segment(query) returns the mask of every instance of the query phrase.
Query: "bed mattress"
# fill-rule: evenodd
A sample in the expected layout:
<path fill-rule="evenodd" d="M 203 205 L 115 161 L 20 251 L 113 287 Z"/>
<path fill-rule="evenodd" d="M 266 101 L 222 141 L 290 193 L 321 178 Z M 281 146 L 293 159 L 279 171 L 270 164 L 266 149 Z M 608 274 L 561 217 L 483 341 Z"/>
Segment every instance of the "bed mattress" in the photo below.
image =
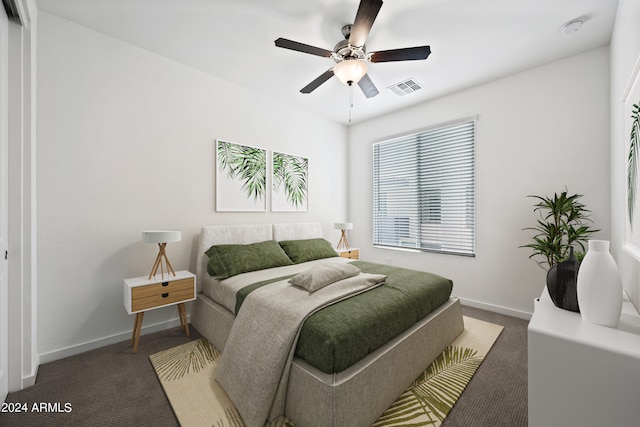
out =
<path fill-rule="evenodd" d="M 434 274 L 397 267 L 361 261 L 350 261 L 343 258 L 330 258 L 292 266 L 280 267 L 244 274 L 210 284 L 203 289 L 205 294 L 232 312 L 242 309 L 238 295 L 245 297 L 248 292 L 238 292 L 247 287 L 252 290 L 260 286 L 265 286 L 276 280 L 290 277 L 320 262 L 350 262 L 367 273 L 388 275 L 385 284 L 355 297 L 340 302 L 316 312 L 305 321 L 302 327 L 295 355 L 320 371 L 327 373 L 341 372 L 382 346 L 449 300 L 452 289 L 452 281 Z"/>

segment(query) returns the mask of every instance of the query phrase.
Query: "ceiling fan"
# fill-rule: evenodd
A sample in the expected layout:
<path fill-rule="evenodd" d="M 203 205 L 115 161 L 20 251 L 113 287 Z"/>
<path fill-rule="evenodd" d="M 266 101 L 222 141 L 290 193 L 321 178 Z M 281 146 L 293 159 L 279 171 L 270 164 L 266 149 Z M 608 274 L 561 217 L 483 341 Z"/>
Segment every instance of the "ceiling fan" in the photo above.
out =
<path fill-rule="evenodd" d="M 382 62 L 417 60 L 424 60 L 431 54 L 430 46 L 421 46 L 380 51 L 367 53 L 365 46 L 365 41 L 378 14 L 383 4 L 383 0 L 361 0 L 353 25 L 345 25 L 342 29 L 342 33 L 345 38 L 336 44 L 333 51 L 282 38 L 275 39 L 275 45 L 279 47 L 328 58 L 332 58 L 337 64 L 322 74 L 299 91 L 303 93 L 310 93 L 330 78 L 335 75 L 344 83 L 350 86 L 354 83 L 358 84 L 367 98 L 375 97 L 379 92 L 367 73 L 367 62 L 377 63 Z"/>

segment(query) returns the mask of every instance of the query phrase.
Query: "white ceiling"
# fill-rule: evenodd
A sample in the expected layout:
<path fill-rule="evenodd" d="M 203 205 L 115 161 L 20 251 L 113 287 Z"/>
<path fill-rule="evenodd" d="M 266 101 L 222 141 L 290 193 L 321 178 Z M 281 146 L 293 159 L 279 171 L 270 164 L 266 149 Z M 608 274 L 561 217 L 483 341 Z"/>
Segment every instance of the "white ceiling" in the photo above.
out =
<path fill-rule="evenodd" d="M 342 37 L 341 26 L 352 23 L 360 0 L 37 0 L 40 9 L 196 68 L 260 93 L 344 124 L 349 120 L 349 88 L 333 77 L 309 95 L 298 91 L 335 63 L 329 59 L 275 47 L 274 40 L 281 37 L 331 50 Z M 429 44 L 433 52 L 427 60 L 369 64 L 369 76 L 381 92 L 377 97 L 368 99 L 354 85 L 352 123 L 359 122 L 507 75 L 608 44 L 616 14 L 617 0 L 385 0 L 367 40 L 368 52 Z M 408 78 L 415 78 L 424 88 L 401 98 L 385 88 Z M 570 35 L 561 35 L 559 29 L 564 23 L 580 17 L 585 23 L 581 31 Z"/>

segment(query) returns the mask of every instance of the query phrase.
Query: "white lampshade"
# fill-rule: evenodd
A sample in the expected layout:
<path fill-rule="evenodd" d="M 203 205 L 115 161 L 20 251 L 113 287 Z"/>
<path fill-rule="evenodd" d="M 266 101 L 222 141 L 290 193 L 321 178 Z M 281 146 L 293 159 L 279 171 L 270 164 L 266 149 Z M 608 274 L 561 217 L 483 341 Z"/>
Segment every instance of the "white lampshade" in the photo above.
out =
<path fill-rule="evenodd" d="M 334 223 L 334 228 L 336 229 L 345 230 L 349 230 L 353 229 L 353 224 L 351 223 Z"/>
<path fill-rule="evenodd" d="M 181 240 L 181 230 L 148 230 L 146 231 L 142 231 L 142 241 L 146 243 L 162 243 L 177 242 Z"/>
<path fill-rule="evenodd" d="M 354 83 L 358 83 L 367 72 L 367 68 L 366 64 L 362 61 L 355 59 L 346 59 L 336 64 L 333 71 L 336 76 L 343 83 L 348 85 Z"/>

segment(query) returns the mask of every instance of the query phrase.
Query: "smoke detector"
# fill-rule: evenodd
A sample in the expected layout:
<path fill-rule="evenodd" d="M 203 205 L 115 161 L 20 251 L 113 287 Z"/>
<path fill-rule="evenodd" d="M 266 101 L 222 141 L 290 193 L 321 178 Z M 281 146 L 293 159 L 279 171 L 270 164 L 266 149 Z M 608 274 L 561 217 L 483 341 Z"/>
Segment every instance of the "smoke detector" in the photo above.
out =
<path fill-rule="evenodd" d="M 577 19 L 570 21 L 561 26 L 560 31 L 561 35 L 569 35 L 577 32 L 582 29 L 582 28 L 584 24 L 584 20 L 580 19 Z"/>

